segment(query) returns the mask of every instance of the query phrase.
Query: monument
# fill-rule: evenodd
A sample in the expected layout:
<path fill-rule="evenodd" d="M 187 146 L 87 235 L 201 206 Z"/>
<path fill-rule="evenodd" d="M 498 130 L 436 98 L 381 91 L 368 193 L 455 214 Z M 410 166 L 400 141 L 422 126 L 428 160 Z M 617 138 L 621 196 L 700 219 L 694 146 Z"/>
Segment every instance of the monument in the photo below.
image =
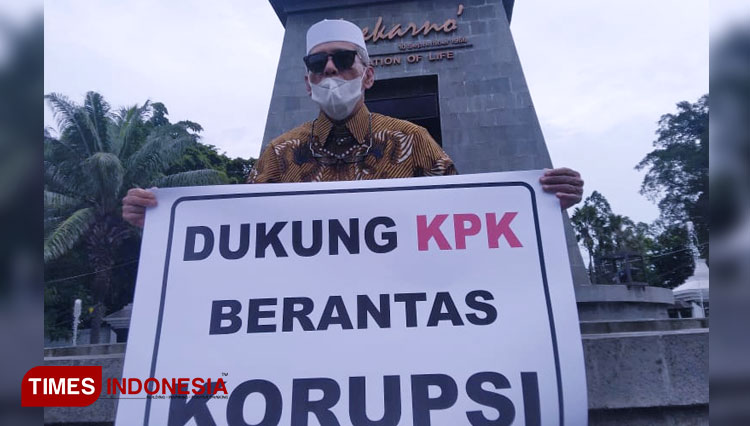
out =
<path fill-rule="evenodd" d="M 305 70 L 302 58 L 305 54 L 305 34 L 310 25 L 322 19 L 344 18 L 360 26 L 363 30 L 375 71 L 376 84 L 365 94 L 366 104 L 371 111 L 408 120 L 424 127 L 452 158 L 461 174 L 550 168 L 552 164 L 536 114 L 509 27 L 514 1 L 448 1 L 271 0 L 271 4 L 286 29 L 263 140 L 263 149 L 273 138 L 301 123 L 317 117 L 318 108 L 306 94 L 303 77 Z M 574 284 L 588 284 L 588 278 L 572 229 L 566 219 L 566 230 Z"/>

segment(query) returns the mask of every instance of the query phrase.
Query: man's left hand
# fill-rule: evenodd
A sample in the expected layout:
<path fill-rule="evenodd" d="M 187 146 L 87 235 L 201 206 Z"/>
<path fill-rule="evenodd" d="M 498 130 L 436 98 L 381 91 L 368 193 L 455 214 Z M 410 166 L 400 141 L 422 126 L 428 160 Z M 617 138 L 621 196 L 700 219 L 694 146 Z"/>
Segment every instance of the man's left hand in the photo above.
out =
<path fill-rule="evenodd" d="M 577 171 L 563 167 L 564 168 L 546 169 L 542 177 L 540 177 L 540 182 L 544 191 L 554 193 L 560 201 L 561 209 L 566 209 L 581 201 L 583 193 L 583 188 L 584 182 Z"/>

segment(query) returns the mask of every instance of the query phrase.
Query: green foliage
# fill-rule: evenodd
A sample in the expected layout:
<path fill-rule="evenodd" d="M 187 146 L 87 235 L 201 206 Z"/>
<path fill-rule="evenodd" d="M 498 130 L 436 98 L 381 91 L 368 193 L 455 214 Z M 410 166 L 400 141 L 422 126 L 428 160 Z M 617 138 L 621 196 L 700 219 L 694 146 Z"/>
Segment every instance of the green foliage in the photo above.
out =
<path fill-rule="evenodd" d="M 45 265 L 45 279 L 53 282 L 44 287 L 44 320 L 45 336 L 53 340 L 69 338 L 71 334 L 74 300 L 78 298 L 82 299 L 83 304 L 82 315 L 83 323 L 80 327 L 87 326 L 90 319 L 90 314 L 88 310 L 93 304 L 91 289 L 91 281 L 88 276 L 78 276 L 81 271 L 81 266 L 86 264 L 86 254 L 81 250 L 73 250 L 54 262 L 50 262 Z M 60 281 L 54 281 L 55 277 L 77 277 Z"/>
<path fill-rule="evenodd" d="M 619 256 L 627 256 L 633 281 L 647 282 L 651 285 L 672 288 L 682 283 L 693 273 L 695 266 L 688 232 L 684 226 L 674 224 L 665 226 L 661 220 L 651 225 L 641 222 L 636 223 L 626 216 L 615 214 L 607 200 L 601 193 L 594 191 L 574 213 L 571 219 L 578 240 L 586 249 L 589 255 L 589 271 L 591 282 L 600 284 L 619 282 L 624 278 L 623 273 L 626 267 L 624 258 L 615 259 Z"/>
<path fill-rule="evenodd" d="M 175 124 L 168 122 L 166 107 L 160 103 L 146 103 L 114 111 L 99 93 L 88 92 L 80 106 L 62 95 L 54 93 L 44 96 L 56 117 L 59 137 L 53 137 L 47 129 L 44 136 L 45 228 L 44 257 L 48 271 L 56 271 L 55 262 L 67 262 L 66 257 L 74 255 L 80 270 L 90 273 L 87 279 L 75 280 L 77 291 L 63 291 L 54 284 L 45 289 L 46 306 L 62 304 L 62 312 L 72 305 L 71 295 L 79 294 L 93 300 L 92 323 L 92 336 L 96 335 L 106 309 L 104 305 L 112 294 L 120 294 L 119 289 L 111 288 L 113 268 L 123 261 L 121 248 L 134 246 L 130 241 L 137 241 L 140 234 L 121 219 L 120 202 L 129 188 L 136 187 L 219 184 L 226 181 L 221 172 L 213 168 L 202 170 L 191 169 L 170 176 L 169 169 L 181 160 L 188 150 L 200 146 L 197 133 L 203 129 L 196 123 L 185 121 Z M 91 291 L 80 291 L 81 284 L 92 285 Z M 50 335 L 54 334 L 54 323 L 47 324 Z M 46 280 L 54 282 L 56 277 L 54 273 Z"/>
<path fill-rule="evenodd" d="M 86 251 L 78 247 L 55 261 L 46 263 L 44 272 L 47 283 L 44 289 L 44 312 L 45 336 L 53 340 L 70 338 L 72 333 L 73 305 L 75 299 L 80 298 L 82 302 L 82 311 L 80 329 L 91 327 L 96 299 L 93 289 L 95 285 L 95 274 L 91 270 Z M 110 290 L 103 296 L 103 304 L 107 307 L 107 311 L 119 309 L 132 301 L 140 243 L 139 238 L 128 238 L 114 255 L 117 261 L 112 270 Z"/>
<path fill-rule="evenodd" d="M 224 183 L 226 180 L 223 174 L 215 170 L 194 170 L 184 172 L 176 173 L 164 176 L 154 181 L 153 185 L 157 187 L 173 187 L 203 185 L 209 185 L 216 184 L 219 179 Z"/>
<path fill-rule="evenodd" d="M 680 225 L 672 224 L 664 228 L 655 238 L 655 243 L 661 253 L 651 259 L 655 276 L 662 282 L 664 287 L 673 288 L 685 282 L 693 273 L 695 269 L 695 260 L 693 251 L 688 249 L 690 242 L 690 236 L 686 228 Z"/>
<path fill-rule="evenodd" d="M 641 188 L 641 193 L 657 202 L 663 219 L 669 223 L 693 222 L 698 240 L 702 243 L 708 242 L 709 226 L 708 214 L 709 184 L 708 174 L 709 166 L 709 96 L 704 94 L 695 104 L 684 101 L 677 104 L 677 114 L 664 114 L 658 122 L 657 138 L 654 142 L 655 149 L 636 165 L 637 170 L 647 170 Z M 701 244 L 701 257 L 708 258 L 708 244 Z"/>
<path fill-rule="evenodd" d="M 641 187 L 641 194 L 658 203 L 662 218 L 653 224 L 635 223 L 627 217 L 615 214 L 606 199 L 595 191 L 573 215 L 572 222 L 579 241 L 589 253 L 589 271 L 593 282 L 605 283 L 619 280 L 624 256 L 637 268 L 636 278 L 650 284 L 672 288 L 682 283 L 693 273 L 695 266 L 693 247 L 697 246 L 702 257 L 708 257 L 708 237 L 709 227 L 708 214 L 709 96 L 704 94 L 696 103 L 678 102 L 676 114 L 663 114 L 658 123 L 657 138 L 654 142 L 655 149 L 639 162 L 635 169 L 647 171 Z M 687 221 L 693 222 L 698 244 L 694 246 L 686 226 Z"/>
<path fill-rule="evenodd" d="M 246 183 L 246 179 L 256 160 L 252 158 L 248 159 L 238 158 L 231 159 L 224 154 L 219 153 L 216 147 L 212 145 L 198 144 L 188 148 L 180 160 L 173 164 L 167 172 L 170 174 L 199 169 L 212 169 L 218 171 L 227 183 L 236 184 Z"/>
<path fill-rule="evenodd" d="M 247 177 L 254 166 L 256 161 L 254 158 L 244 159 L 236 156 L 236 158 L 229 160 L 225 163 L 225 168 L 228 178 L 231 183 L 247 183 Z"/>
<path fill-rule="evenodd" d="M 90 207 L 86 207 L 75 211 L 57 225 L 45 241 L 44 248 L 44 258 L 45 262 L 55 260 L 70 251 L 81 239 L 89 229 L 95 219 L 95 214 L 94 209 Z"/>

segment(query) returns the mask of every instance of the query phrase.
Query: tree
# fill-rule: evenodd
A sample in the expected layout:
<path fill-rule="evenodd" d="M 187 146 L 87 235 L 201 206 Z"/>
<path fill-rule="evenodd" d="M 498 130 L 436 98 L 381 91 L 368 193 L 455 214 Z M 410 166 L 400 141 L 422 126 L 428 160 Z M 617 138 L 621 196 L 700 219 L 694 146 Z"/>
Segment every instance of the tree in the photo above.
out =
<path fill-rule="evenodd" d="M 618 256 L 631 256 L 628 262 L 634 271 L 634 280 L 647 282 L 651 285 L 672 288 L 682 283 L 693 273 L 695 266 L 687 229 L 679 224 L 666 224 L 662 219 L 651 225 L 641 222 L 636 223 L 626 216 L 620 215 L 613 212 L 609 203 L 601 193 L 594 191 L 574 213 L 571 219 L 578 240 L 586 249 L 589 255 L 589 272 L 591 281 L 595 283 L 604 283 L 617 282 L 624 263 L 623 257 L 613 261 Z"/>
<path fill-rule="evenodd" d="M 709 163 L 709 96 L 704 94 L 695 104 L 684 101 L 677 104 L 677 114 L 664 114 L 658 122 L 657 137 L 653 144 L 656 148 L 635 166 L 637 170 L 647 170 L 640 191 L 653 201 L 657 201 L 663 219 L 670 223 L 693 222 L 699 242 L 704 243 L 708 242 L 709 226 L 708 213 L 709 181 L 708 177 Z M 707 258 L 708 244 L 700 244 L 701 257 Z"/>
<path fill-rule="evenodd" d="M 168 171 L 168 173 L 177 173 L 185 171 L 204 168 L 218 170 L 227 182 L 232 184 L 245 183 L 246 179 L 256 160 L 252 158 L 248 159 L 238 158 L 231 159 L 224 154 L 220 154 L 215 146 L 198 143 L 188 148 L 182 158 L 173 165 Z"/>
<path fill-rule="evenodd" d="M 44 138 L 45 220 L 44 260 L 46 264 L 69 253 L 75 248 L 82 247 L 88 263 L 95 273 L 92 279 L 93 310 L 91 324 L 91 343 L 97 343 L 105 307 L 103 302 L 111 287 L 112 271 L 120 248 L 136 231 L 121 219 L 120 201 L 130 187 L 163 187 L 222 183 L 220 175 L 216 170 L 195 170 L 172 174 L 165 173 L 189 148 L 197 143 L 198 137 L 194 123 L 187 122 L 172 124 L 166 119 L 166 108 L 161 104 L 148 102 L 112 112 L 109 104 L 97 92 L 87 92 L 83 105 L 77 105 L 61 94 L 52 93 L 45 97 L 54 113 L 58 124 L 59 137 L 53 137 L 46 129 Z"/>
<path fill-rule="evenodd" d="M 638 246 L 634 242 L 637 233 L 636 225 L 632 220 L 625 216 L 615 214 L 605 197 L 595 190 L 584 202 L 583 206 L 576 209 L 571 220 L 578 239 L 587 249 L 589 256 L 589 272 L 592 282 L 601 282 L 610 280 L 611 271 L 605 271 L 603 261 L 606 256 L 622 253 L 626 251 L 633 251 L 633 247 Z"/>
<path fill-rule="evenodd" d="M 656 236 L 655 241 L 655 247 L 658 248 L 658 253 L 652 253 L 650 260 L 652 264 L 654 276 L 659 285 L 669 288 L 674 288 L 683 283 L 694 273 L 695 267 L 695 261 L 694 254 L 690 242 L 690 235 L 685 227 L 678 224 L 666 225 Z"/>
<path fill-rule="evenodd" d="M 607 244 L 607 226 L 608 218 L 611 213 L 611 209 L 609 203 L 599 192 L 595 191 L 586 199 L 581 207 L 577 208 L 571 218 L 571 222 L 576 233 L 577 239 L 587 249 L 589 260 L 589 277 L 592 282 L 597 282 L 596 266 L 594 260 L 595 254 L 599 253 L 604 250 Z"/>

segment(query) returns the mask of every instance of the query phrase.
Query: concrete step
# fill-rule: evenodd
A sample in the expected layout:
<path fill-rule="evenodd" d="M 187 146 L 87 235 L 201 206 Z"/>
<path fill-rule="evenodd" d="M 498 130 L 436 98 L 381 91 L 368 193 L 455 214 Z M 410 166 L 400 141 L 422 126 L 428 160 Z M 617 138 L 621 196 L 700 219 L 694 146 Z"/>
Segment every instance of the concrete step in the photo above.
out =
<path fill-rule="evenodd" d="M 594 334 L 623 333 L 634 332 L 663 331 L 681 330 L 692 329 L 703 329 L 708 328 L 708 318 L 689 318 L 687 319 L 663 319 L 641 320 L 598 321 L 580 321 L 580 327 L 581 333 L 585 335 Z"/>

